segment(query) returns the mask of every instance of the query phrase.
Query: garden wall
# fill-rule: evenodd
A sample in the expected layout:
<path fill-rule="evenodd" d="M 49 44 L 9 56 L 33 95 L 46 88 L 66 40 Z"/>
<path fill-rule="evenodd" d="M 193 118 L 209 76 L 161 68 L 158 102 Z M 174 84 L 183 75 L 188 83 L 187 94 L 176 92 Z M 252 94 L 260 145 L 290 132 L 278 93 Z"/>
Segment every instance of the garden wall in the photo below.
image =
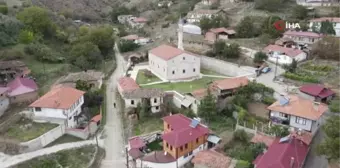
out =
<path fill-rule="evenodd" d="M 98 128 L 97 123 L 93 122 L 90 122 L 90 123 L 86 128 L 82 129 L 67 128 L 66 130 L 66 134 L 68 134 L 85 140 L 86 139 L 91 135 L 92 135 L 96 132 Z"/>
<path fill-rule="evenodd" d="M 20 143 L 21 146 L 26 146 L 25 152 L 28 152 L 37 150 L 42 148 L 54 141 L 60 137 L 65 133 L 65 125 L 59 125 L 59 126 L 51 130 L 40 136 L 39 137 L 29 141 Z"/>
<path fill-rule="evenodd" d="M 218 73 L 228 76 L 236 77 L 240 77 L 245 76 L 249 78 L 255 78 L 256 76 L 255 72 L 252 72 L 246 69 L 246 68 L 247 67 L 239 66 L 236 64 L 213 58 L 205 56 L 201 56 L 201 67 L 212 70 Z"/>

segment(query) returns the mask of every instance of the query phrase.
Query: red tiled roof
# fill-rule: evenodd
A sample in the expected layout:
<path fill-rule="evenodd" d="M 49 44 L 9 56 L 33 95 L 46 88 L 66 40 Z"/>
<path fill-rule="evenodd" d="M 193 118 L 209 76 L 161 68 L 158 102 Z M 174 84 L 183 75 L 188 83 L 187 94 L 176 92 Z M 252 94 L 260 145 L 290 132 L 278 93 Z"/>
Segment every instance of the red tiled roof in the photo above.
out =
<path fill-rule="evenodd" d="M 312 120 L 316 120 L 320 118 L 328 109 L 327 105 L 322 103 L 314 104 L 314 102 L 313 101 L 301 98 L 295 95 L 290 95 L 286 98 L 289 99 L 289 103 L 285 105 L 281 105 L 279 100 L 273 103 L 273 104 L 268 107 L 267 108 L 267 109 L 287 114 L 296 116 L 301 117 Z"/>
<path fill-rule="evenodd" d="M 326 21 L 329 20 L 327 21 L 333 22 L 340 23 L 340 17 L 323 17 L 319 18 L 311 19 L 310 22 L 321 22 Z"/>
<path fill-rule="evenodd" d="M 259 155 L 253 163 L 257 167 L 255 168 L 302 168 L 303 164 L 304 161 L 308 153 L 308 145 L 297 139 L 293 138 L 290 140 L 286 142 L 280 143 L 280 139 L 278 138 L 277 138 L 263 155 Z M 293 157 L 294 159 L 294 163 L 291 167 L 291 161 Z"/>
<path fill-rule="evenodd" d="M 130 148 L 134 149 L 138 149 L 144 147 L 146 145 L 144 141 L 139 137 L 136 136 L 136 137 L 129 138 L 129 142 Z"/>
<path fill-rule="evenodd" d="M 196 98 L 197 99 L 201 99 L 207 95 L 208 91 L 206 88 L 201 88 L 203 89 L 198 89 L 193 91 L 192 93 L 191 91 L 192 96 Z"/>
<path fill-rule="evenodd" d="M 314 37 L 319 38 L 317 37 L 322 37 L 322 34 L 319 34 L 314 32 L 298 31 L 287 31 L 283 34 L 285 35 L 294 36 L 301 36 Z"/>
<path fill-rule="evenodd" d="M 10 89 L 7 87 L 0 87 L 0 94 L 2 94 L 8 91 Z"/>
<path fill-rule="evenodd" d="M 130 156 L 135 159 L 141 158 L 143 155 L 144 157 L 144 153 L 142 152 L 138 149 L 130 149 L 128 152 L 129 156 Z"/>
<path fill-rule="evenodd" d="M 335 92 L 334 92 L 330 89 L 329 89 L 322 85 L 314 84 L 307 84 L 309 85 L 304 85 L 299 88 L 300 91 L 302 92 L 313 96 L 317 96 L 321 98 L 325 98 L 331 96 L 335 94 Z"/>
<path fill-rule="evenodd" d="M 145 161 L 157 163 L 168 163 L 176 161 L 176 159 L 168 153 L 166 153 L 163 151 L 155 151 L 151 153 L 150 153 L 142 158 L 143 161 Z"/>
<path fill-rule="evenodd" d="M 100 121 L 102 118 L 102 116 L 103 115 L 99 114 L 95 116 L 91 119 L 91 121 L 96 122 Z"/>
<path fill-rule="evenodd" d="M 85 92 L 69 87 L 61 87 L 59 88 L 54 88 L 41 97 L 30 105 L 29 107 L 39 107 L 44 108 L 63 109 L 68 109 L 80 99 L 85 93 Z"/>
<path fill-rule="evenodd" d="M 128 40 L 135 40 L 139 39 L 139 36 L 135 34 L 131 34 L 133 35 L 129 35 L 122 37 L 121 38 L 121 39 Z"/>
<path fill-rule="evenodd" d="M 207 127 L 203 126 L 200 124 L 195 128 L 190 127 L 191 121 L 193 121 L 189 118 L 181 114 L 174 114 L 176 115 L 167 116 L 163 118 L 164 121 L 169 124 L 172 130 L 171 132 L 166 133 L 162 135 L 163 140 L 164 140 L 176 148 L 181 146 L 196 139 L 197 138 L 208 134 L 209 130 Z"/>
<path fill-rule="evenodd" d="M 137 89 L 140 88 L 138 84 L 135 81 L 135 80 L 129 77 L 122 77 L 118 79 L 118 83 L 120 87 L 121 87 L 123 91 L 132 91 Z"/>
<path fill-rule="evenodd" d="M 209 30 L 210 32 L 217 33 L 222 33 L 223 32 L 229 34 L 235 34 L 236 33 L 233 29 L 223 28 L 225 27 L 221 27 L 219 28 L 213 28 Z"/>
<path fill-rule="evenodd" d="M 221 80 L 214 81 L 213 84 L 214 87 L 217 87 L 222 90 L 230 89 L 234 89 L 238 88 L 242 86 L 248 85 L 248 81 L 249 82 L 247 77 L 238 77 L 234 78 L 229 78 Z"/>
<path fill-rule="evenodd" d="M 38 88 L 37 84 L 32 79 L 26 78 L 17 77 L 17 78 L 10 82 L 7 86 L 9 88 L 8 92 L 9 91 L 8 95 L 10 96 L 14 96 L 19 95 L 36 91 Z"/>
<path fill-rule="evenodd" d="M 169 60 L 182 54 L 186 52 L 185 51 L 174 47 L 173 46 L 165 45 L 161 45 L 157 47 L 150 50 L 149 52 L 156 56 L 161 58 L 165 60 Z"/>
<path fill-rule="evenodd" d="M 133 21 L 139 23 L 143 23 L 149 21 L 145 18 L 141 17 L 136 17 L 138 18 L 133 19 Z"/>
<path fill-rule="evenodd" d="M 309 146 L 312 141 L 313 137 L 312 133 L 304 131 L 302 131 L 299 133 L 295 131 L 291 132 L 290 136 L 293 137 L 294 137 L 302 141 Z"/>
<path fill-rule="evenodd" d="M 266 144 L 267 147 L 269 147 L 273 142 L 275 138 L 270 136 L 265 135 L 261 133 L 256 133 L 251 140 L 252 143 L 262 143 Z"/>
<path fill-rule="evenodd" d="M 288 48 L 276 45 L 268 45 L 268 46 L 263 49 L 263 50 L 265 53 L 269 53 L 271 51 L 285 53 L 285 55 L 289 56 L 290 57 L 294 57 L 304 52 L 298 49 Z"/>
<path fill-rule="evenodd" d="M 203 150 L 196 154 L 196 155 L 191 161 L 193 164 L 204 165 L 210 168 L 228 168 L 231 162 L 231 158 L 224 155 L 213 150 Z"/>

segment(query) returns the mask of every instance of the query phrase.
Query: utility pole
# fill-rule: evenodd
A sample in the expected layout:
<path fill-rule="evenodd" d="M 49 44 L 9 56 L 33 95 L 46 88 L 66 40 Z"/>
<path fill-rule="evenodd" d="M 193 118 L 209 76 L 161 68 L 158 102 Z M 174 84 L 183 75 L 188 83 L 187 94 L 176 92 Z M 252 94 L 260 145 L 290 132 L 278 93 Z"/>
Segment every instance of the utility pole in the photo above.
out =
<path fill-rule="evenodd" d="M 273 81 L 275 81 L 276 80 L 277 70 L 278 58 L 280 57 L 276 56 L 275 70 Z"/>

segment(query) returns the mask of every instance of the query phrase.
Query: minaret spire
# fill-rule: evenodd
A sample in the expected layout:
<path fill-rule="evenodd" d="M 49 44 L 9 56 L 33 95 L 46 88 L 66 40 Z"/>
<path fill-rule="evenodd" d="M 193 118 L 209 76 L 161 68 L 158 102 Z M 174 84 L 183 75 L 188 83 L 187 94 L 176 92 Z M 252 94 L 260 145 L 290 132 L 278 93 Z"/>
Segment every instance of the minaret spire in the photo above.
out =
<path fill-rule="evenodd" d="M 184 50 L 183 43 L 183 21 L 181 17 L 180 18 L 178 24 L 178 31 L 177 29 L 178 35 L 178 45 L 177 47 L 182 50 Z"/>

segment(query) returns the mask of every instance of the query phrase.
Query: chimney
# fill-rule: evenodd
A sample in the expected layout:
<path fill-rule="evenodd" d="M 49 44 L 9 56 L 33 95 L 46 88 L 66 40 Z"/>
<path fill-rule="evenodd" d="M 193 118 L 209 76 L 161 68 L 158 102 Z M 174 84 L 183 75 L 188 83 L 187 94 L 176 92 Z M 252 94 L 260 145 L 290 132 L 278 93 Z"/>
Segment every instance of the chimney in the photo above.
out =
<path fill-rule="evenodd" d="M 295 161 L 294 157 L 291 157 L 290 164 L 290 168 L 293 168 L 294 166 L 294 159 Z"/>

